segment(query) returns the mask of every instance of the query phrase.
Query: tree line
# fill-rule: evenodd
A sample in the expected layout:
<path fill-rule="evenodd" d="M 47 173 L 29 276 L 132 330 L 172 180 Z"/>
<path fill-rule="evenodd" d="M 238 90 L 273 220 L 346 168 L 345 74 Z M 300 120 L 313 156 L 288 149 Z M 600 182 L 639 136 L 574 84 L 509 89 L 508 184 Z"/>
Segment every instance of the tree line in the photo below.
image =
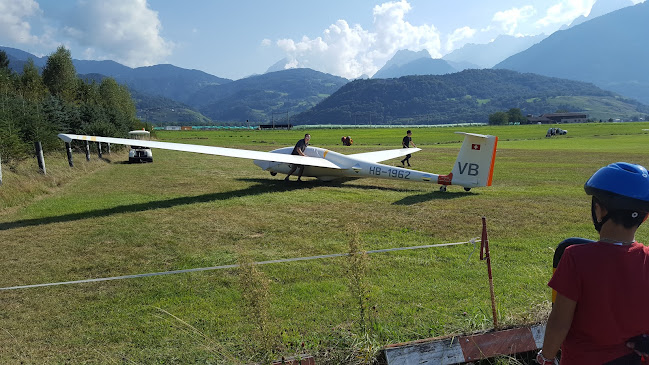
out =
<path fill-rule="evenodd" d="M 128 130 L 146 128 L 151 130 L 151 125 L 146 125 L 137 119 L 135 105 L 126 86 L 120 85 L 112 78 L 103 78 L 99 80 L 79 77 L 73 64 L 71 54 L 64 46 L 60 46 L 56 51 L 49 56 L 46 64 L 41 73 L 31 58 L 24 66 L 21 74 L 13 72 L 9 67 L 9 59 L 5 51 L 0 51 L 0 159 L 3 163 L 21 160 L 33 154 L 34 142 L 41 142 L 44 152 L 61 149 L 61 143 L 56 134 L 61 133 L 82 134 L 121 137 L 128 137 Z"/>
<path fill-rule="evenodd" d="M 489 115 L 488 123 L 491 125 L 521 124 L 525 124 L 527 122 L 527 118 L 522 114 L 521 109 L 517 108 L 510 108 L 507 112 L 501 111 L 496 112 Z"/>

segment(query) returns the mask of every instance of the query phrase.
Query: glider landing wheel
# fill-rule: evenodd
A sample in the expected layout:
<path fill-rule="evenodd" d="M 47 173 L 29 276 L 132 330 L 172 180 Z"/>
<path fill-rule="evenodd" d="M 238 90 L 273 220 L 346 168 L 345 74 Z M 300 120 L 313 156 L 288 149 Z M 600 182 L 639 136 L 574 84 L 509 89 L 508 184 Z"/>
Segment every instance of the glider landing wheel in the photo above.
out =
<path fill-rule="evenodd" d="M 467 192 L 468 192 L 472 189 L 467 187 L 466 187 L 463 189 Z"/>
<path fill-rule="evenodd" d="M 445 192 L 447 191 L 447 187 L 445 185 L 441 185 L 443 186 L 440 186 L 439 191 L 441 192 Z"/>
<path fill-rule="evenodd" d="M 271 177 L 272 176 L 276 176 L 277 174 L 277 172 L 270 172 Z"/>

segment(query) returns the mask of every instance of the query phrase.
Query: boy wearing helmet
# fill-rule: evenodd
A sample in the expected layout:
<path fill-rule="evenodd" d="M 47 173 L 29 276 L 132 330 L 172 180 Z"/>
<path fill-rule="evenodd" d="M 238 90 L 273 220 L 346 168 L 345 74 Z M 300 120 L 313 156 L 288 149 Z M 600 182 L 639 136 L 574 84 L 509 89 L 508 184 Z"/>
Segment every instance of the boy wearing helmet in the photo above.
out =
<path fill-rule="evenodd" d="M 641 360 L 638 350 L 646 352 L 640 336 L 649 332 L 649 315 L 646 311 L 649 306 L 649 248 L 635 241 L 635 232 L 647 217 L 649 210 L 649 174 L 645 168 L 639 165 L 620 162 L 599 169 L 583 186 L 587 194 L 592 196 L 591 213 L 595 229 L 600 233 L 598 242 L 568 246 L 565 250 L 556 271 L 548 285 L 558 293 L 548 320 L 542 349 L 537 356 L 537 363 L 546 365 L 558 363 L 555 358 L 561 346 L 561 364 L 639 364 Z"/>

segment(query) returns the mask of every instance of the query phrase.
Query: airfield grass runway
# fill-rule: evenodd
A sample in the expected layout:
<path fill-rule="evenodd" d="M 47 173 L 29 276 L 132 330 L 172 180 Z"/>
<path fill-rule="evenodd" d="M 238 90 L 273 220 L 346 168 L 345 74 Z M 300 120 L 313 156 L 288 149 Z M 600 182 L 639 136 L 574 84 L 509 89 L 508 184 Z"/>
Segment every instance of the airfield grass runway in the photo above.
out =
<path fill-rule="evenodd" d="M 463 137 L 452 132 L 459 131 L 498 135 L 499 139 L 492 187 L 465 190 L 452 186 L 443 194 L 438 185 L 366 178 L 342 183 L 324 183 L 308 177 L 303 184 L 282 182 L 283 176 L 272 177 L 247 160 L 154 149 L 154 164 L 126 164 L 125 150 L 115 152 L 105 161 L 86 162 L 83 154 L 75 154 L 75 169 L 69 169 L 63 153 L 46 156 L 47 176 L 38 175 L 35 160 L 4 168 L 0 194 L 0 288 L 8 287 L 350 252 L 350 244 L 369 250 L 466 241 L 481 234 L 481 216 L 487 217 L 499 322 L 507 327 L 544 321 L 550 307 L 550 292 L 546 285 L 551 273 L 553 250 L 560 241 L 571 236 L 595 238 L 583 184 L 600 166 L 623 160 L 649 166 L 647 123 L 560 125 L 569 135 L 544 138 L 548 126 L 521 126 L 413 129 L 413 141 L 424 150 L 412 156 L 413 169 L 442 174 L 450 172 Z M 317 364 L 360 363 L 381 345 L 492 328 L 491 307 L 485 263 L 480 261 L 477 247 L 465 245 L 373 254 L 351 266 L 349 258 L 343 257 L 141 278 L 13 290 L 0 290 L 0 364 L 129 364 L 248 363 L 304 353 L 315 355 Z M 158 140 L 270 151 L 294 144 L 306 131 L 278 131 L 159 132 Z M 369 129 L 311 130 L 311 144 L 348 154 L 399 147 L 406 129 Z M 637 240 L 649 243 L 649 228 L 640 227 Z M 351 135 L 355 145 L 346 148 L 339 143 L 341 135 Z"/>

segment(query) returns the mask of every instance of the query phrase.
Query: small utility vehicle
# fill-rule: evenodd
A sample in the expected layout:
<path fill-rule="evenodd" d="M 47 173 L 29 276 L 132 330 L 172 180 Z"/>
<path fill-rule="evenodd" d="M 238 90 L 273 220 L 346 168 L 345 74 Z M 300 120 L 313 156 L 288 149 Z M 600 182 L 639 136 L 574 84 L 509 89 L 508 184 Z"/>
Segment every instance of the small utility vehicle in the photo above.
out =
<path fill-rule="evenodd" d="M 144 147 L 135 145 L 131 145 L 131 148 L 129 152 L 129 163 L 153 162 L 152 152 L 149 147 Z M 135 130 L 129 132 L 129 138 L 136 140 L 150 140 L 150 132 L 144 130 Z"/>

